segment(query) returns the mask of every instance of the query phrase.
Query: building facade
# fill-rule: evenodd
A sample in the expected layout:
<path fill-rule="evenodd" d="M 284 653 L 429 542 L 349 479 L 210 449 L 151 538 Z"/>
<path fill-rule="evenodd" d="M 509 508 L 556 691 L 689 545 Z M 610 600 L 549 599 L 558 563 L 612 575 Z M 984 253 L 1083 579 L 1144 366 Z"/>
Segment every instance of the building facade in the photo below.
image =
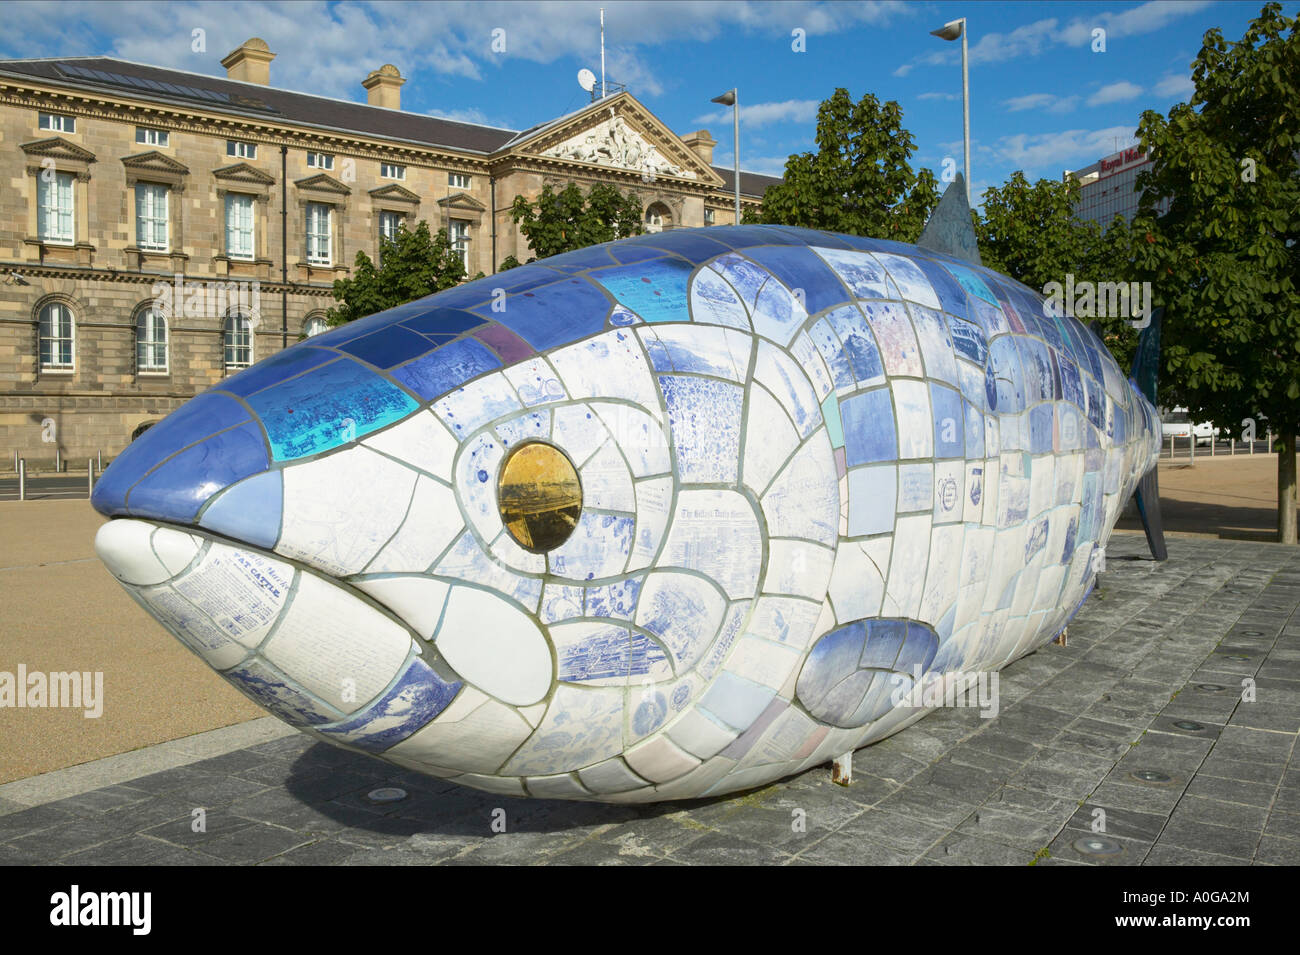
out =
<path fill-rule="evenodd" d="M 1083 169 L 1063 172 L 1063 181 L 1073 177 L 1080 182 L 1080 196 L 1073 208 L 1075 218 L 1096 222 L 1104 229 L 1112 223 L 1116 215 L 1122 216 L 1130 224 L 1138 211 L 1141 193 L 1135 186 L 1138 173 L 1150 168 L 1151 158 L 1142 147 L 1135 146 L 1108 156 Z M 1157 207 L 1157 213 L 1163 212 L 1167 202 Z"/>
<path fill-rule="evenodd" d="M 449 233 L 471 275 L 492 273 L 508 255 L 525 262 L 531 253 L 509 214 L 516 195 L 534 199 L 546 185 L 609 183 L 641 200 L 647 230 L 725 224 L 734 221 L 733 175 L 711 164 L 714 142 L 705 129 L 678 137 L 626 91 L 523 131 L 458 123 L 400 110 L 401 73 L 388 64 L 366 76 L 367 105 L 275 89 L 268 83 L 273 52 L 255 38 L 225 57 L 226 80 L 100 57 L 0 62 L 0 446 L 41 468 L 55 462 L 116 455 L 137 431 L 228 375 L 323 328 L 335 280 L 350 275 L 359 251 L 377 260 L 381 236 L 422 220 Z M 774 178 L 741 173 L 742 207 L 756 207 Z"/>

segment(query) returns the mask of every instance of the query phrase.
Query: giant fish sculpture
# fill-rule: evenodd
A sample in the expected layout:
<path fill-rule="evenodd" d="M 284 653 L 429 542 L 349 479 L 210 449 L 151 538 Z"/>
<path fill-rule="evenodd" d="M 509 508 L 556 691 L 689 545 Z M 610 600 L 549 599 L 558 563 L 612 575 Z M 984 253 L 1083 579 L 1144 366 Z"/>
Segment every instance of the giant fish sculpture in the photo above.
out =
<path fill-rule="evenodd" d="M 1158 457 L 1159 419 L 1092 331 L 1071 318 L 1049 315 L 1038 293 L 957 256 L 926 248 L 796 228 L 747 226 L 667 231 L 583 249 L 465 284 L 337 328 L 275 354 L 188 402 L 127 447 L 95 486 L 93 506 L 110 517 L 95 541 L 100 557 L 141 607 L 247 696 L 311 736 L 481 790 L 539 797 L 638 802 L 736 792 L 846 756 L 924 715 L 898 698 L 917 678 L 996 670 L 1058 636 L 1095 581 L 1096 559 L 1123 504 Z"/>

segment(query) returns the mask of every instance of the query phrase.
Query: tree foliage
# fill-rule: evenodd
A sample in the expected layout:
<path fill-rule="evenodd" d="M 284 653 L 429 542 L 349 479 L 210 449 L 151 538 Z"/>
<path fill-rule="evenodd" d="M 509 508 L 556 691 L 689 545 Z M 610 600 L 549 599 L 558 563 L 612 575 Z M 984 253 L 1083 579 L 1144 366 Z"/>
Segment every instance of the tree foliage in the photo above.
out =
<path fill-rule="evenodd" d="M 1136 273 L 1130 246 L 1131 231 L 1124 220 L 1118 216 L 1104 232 L 1095 222 L 1076 218 L 1072 209 L 1081 188 L 1076 180 L 1059 181 L 1042 179 L 1031 185 L 1021 171 L 1016 171 L 1003 186 L 986 188 L 982 202 L 983 215 L 975 215 L 975 227 L 983 264 L 1041 292 L 1053 281 L 1065 286 L 1070 275 L 1075 283 L 1129 282 Z M 1138 336 L 1123 315 L 1079 316 L 1084 323 L 1099 322 L 1104 339 L 1122 368 L 1129 369 Z"/>
<path fill-rule="evenodd" d="M 639 234 L 643 231 L 641 201 L 637 196 L 623 193 L 610 184 L 595 184 L 585 196 L 576 184 L 571 184 L 557 194 L 548 184 L 535 202 L 529 202 L 524 196 L 516 196 L 511 211 L 512 217 L 527 240 L 536 258 L 543 258 L 628 236 Z"/>
<path fill-rule="evenodd" d="M 1190 103 L 1176 104 L 1165 117 L 1153 111 L 1144 112 L 1137 133 L 1154 158 L 1152 168 L 1139 177 L 1137 186 L 1145 190 L 1134 226 L 1136 260 L 1141 273 L 1152 282 L 1156 301 L 1167 306 L 1162 344 L 1164 376 L 1174 379 L 1195 420 L 1207 418 L 1240 434 L 1243 421 L 1253 420 L 1261 435 L 1269 425 L 1282 442 L 1279 460 L 1279 520 L 1282 540 L 1296 542 L 1295 433 L 1300 424 L 1300 225 L 1300 21 L 1283 15 L 1279 3 L 1268 3 L 1238 42 L 1225 42 L 1219 29 L 1208 30 L 1193 66 L 1194 93 Z M 1167 213 L 1156 215 L 1161 202 L 1169 202 Z"/>
<path fill-rule="evenodd" d="M 378 267 L 364 252 L 357 252 L 352 277 L 334 281 L 333 294 L 338 304 L 328 311 L 327 320 L 330 325 L 340 325 L 454 286 L 466 277 L 460 253 L 450 244 L 445 229 L 432 236 L 427 221 L 421 221 L 414 230 L 409 230 L 403 222 L 394 238 L 381 237 L 381 263 Z"/>
<path fill-rule="evenodd" d="M 915 242 L 939 197 L 938 185 L 932 172 L 924 168 L 914 173 L 909 161 L 915 149 L 913 135 L 902 126 L 902 110 L 894 100 L 883 104 L 869 92 L 855 103 L 846 89 L 839 88 L 819 106 L 816 137 L 817 150 L 788 157 L 783 182 L 770 187 L 764 195 L 761 214 L 753 218 L 763 222 L 821 229 L 860 236 Z"/>

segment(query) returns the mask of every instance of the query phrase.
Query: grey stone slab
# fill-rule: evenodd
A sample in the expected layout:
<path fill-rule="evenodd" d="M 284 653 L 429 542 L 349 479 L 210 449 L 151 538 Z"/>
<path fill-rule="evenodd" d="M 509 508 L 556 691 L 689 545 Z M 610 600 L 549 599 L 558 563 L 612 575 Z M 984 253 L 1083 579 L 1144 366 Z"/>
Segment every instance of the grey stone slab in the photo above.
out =
<path fill-rule="evenodd" d="M 1293 813 L 1274 809 L 1268 816 L 1264 831 L 1266 835 L 1292 839 L 1300 841 L 1300 813 Z"/>
<path fill-rule="evenodd" d="M 936 793 L 924 791 L 907 787 L 879 802 L 874 809 L 891 811 L 939 826 L 955 827 L 977 808 L 972 804 Z"/>
<path fill-rule="evenodd" d="M 1224 729 L 1215 745 L 1216 754 L 1227 758 L 1269 764 L 1286 764 L 1296 743 L 1295 733 L 1282 733 L 1230 725 Z"/>
<path fill-rule="evenodd" d="M 677 861 L 695 864 L 720 865 L 761 865 L 786 864 L 793 858 L 793 854 L 782 849 L 720 833 L 710 833 L 674 851 L 669 857 Z M 837 837 L 834 833 L 802 851 L 809 851 Z"/>
<path fill-rule="evenodd" d="M 922 856 L 928 848 L 943 838 L 949 831 L 948 827 L 920 821 L 909 815 L 892 812 L 881 809 L 871 809 L 852 820 L 834 833 L 836 838 L 846 838 L 856 842 L 877 843 Z"/>
<path fill-rule="evenodd" d="M 858 866 L 909 865 L 917 861 L 921 854 L 907 851 L 878 842 L 847 838 L 839 833 L 832 833 L 813 845 L 802 850 L 794 861 L 805 864 Z M 671 857 L 683 861 L 695 861 L 700 858 L 699 854 L 686 857 L 676 853 Z M 693 849 L 698 843 L 687 849 Z"/>
<path fill-rule="evenodd" d="M 1137 866 L 1142 864 L 1151 847 L 1150 842 L 1108 834 L 1099 836 L 1088 829 L 1064 828 L 1048 847 L 1051 857 L 1067 861 L 1073 861 L 1096 866 Z M 1103 838 L 1115 844 L 1121 850 L 1115 855 L 1089 855 L 1076 848 L 1076 844 L 1080 839 Z"/>
<path fill-rule="evenodd" d="M 1279 865 L 1294 866 L 1300 865 L 1300 841 L 1278 837 L 1266 833 L 1261 840 L 1255 858 L 1257 862 Z"/>
<path fill-rule="evenodd" d="M 1243 703 L 1235 708 L 1230 721 L 1230 726 L 1277 731 L 1289 734 L 1296 734 L 1300 729 L 1300 706 L 1265 702 Z"/>
<path fill-rule="evenodd" d="M 1263 832 L 1228 828 L 1198 821 L 1171 819 L 1159 837 L 1158 844 L 1219 854 L 1250 861 Z"/>
<path fill-rule="evenodd" d="M 203 843 L 202 852 L 232 863 L 241 864 L 261 862 L 294 848 L 312 843 L 316 839 L 311 834 L 262 823 L 256 823 L 215 837 Z"/>
<path fill-rule="evenodd" d="M 546 865 L 578 865 L 585 866 L 634 865 L 638 866 L 651 865 L 660 860 L 660 856 L 636 854 L 624 852 L 616 845 L 589 840 L 576 846 L 546 858 Z"/>
<path fill-rule="evenodd" d="M 1267 808 L 1273 803 L 1277 787 L 1273 784 L 1255 783 L 1242 780 L 1212 776 L 1202 772 L 1191 780 L 1186 791 L 1189 796 L 1197 796 L 1232 803 L 1236 803 Z"/>
<path fill-rule="evenodd" d="M 1241 859 L 1159 843 L 1150 850 L 1144 861 L 1145 866 L 1240 866 L 1244 863 Z"/>
<path fill-rule="evenodd" d="M 182 848 L 169 843 L 138 834 L 133 834 L 65 856 L 61 861 L 68 866 L 198 866 L 227 865 L 226 861 L 194 850 Z"/>
<path fill-rule="evenodd" d="M 931 861 L 947 865 L 997 865 L 1001 866 L 1028 865 L 1034 858 L 1035 850 L 1018 848 L 1002 843 L 952 832 L 939 843 L 930 849 L 922 861 Z"/>
<path fill-rule="evenodd" d="M 1261 784 L 1276 786 L 1282 777 L 1284 767 L 1280 764 L 1261 763 L 1229 758 L 1216 751 L 1210 753 L 1199 769 L 1199 774 L 1209 776 L 1239 780 Z"/>
<path fill-rule="evenodd" d="M 1182 782 L 1167 786 L 1155 786 L 1142 784 L 1131 777 L 1107 777 L 1094 791 L 1088 799 L 1098 805 L 1114 807 L 1146 813 L 1154 813 L 1167 816 L 1183 795 L 1184 789 Z"/>
<path fill-rule="evenodd" d="M 328 866 L 344 864 L 359 852 L 367 851 L 328 839 L 323 840 L 294 848 L 258 863 L 265 866 Z"/>
<path fill-rule="evenodd" d="M 1005 808 L 986 805 L 980 807 L 957 828 L 957 833 L 1020 848 L 1028 848 L 1031 852 L 1051 843 L 1070 817 L 1069 809 L 1055 813 L 1040 812 L 1021 808 Z"/>
<path fill-rule="evenodd" d="M 1166 822 L 1166 816 L 1161 813 L 1144 812 L 1107 804 L 1094 797 L 1086 802 L 1070 819 L 1066 826 L 1102 835 L 1122 837 L 1150 843 L 1155 842 Z"/>
<path fill-rule="evenodd" d="M 1170 823 L 1180 823 L 1184 821 L 1192 821 L 1238 829 L 1255 831 L 1262 830 L 1269 811 L 1262 807 L 1186 794 L 1180 801 L 1170 817 Z"/>

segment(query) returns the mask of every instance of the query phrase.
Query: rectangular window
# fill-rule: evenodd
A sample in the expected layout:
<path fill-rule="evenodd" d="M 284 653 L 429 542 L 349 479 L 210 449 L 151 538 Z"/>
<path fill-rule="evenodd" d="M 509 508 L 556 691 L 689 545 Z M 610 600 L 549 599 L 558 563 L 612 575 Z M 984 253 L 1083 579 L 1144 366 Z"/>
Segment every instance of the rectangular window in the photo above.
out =
<path fill-rule="evenodd" d="M 381 240 L 379 247 L 379 251 L 381 262 L 383 254 L 383 239 L 395 241 L 400 227 L 403 221 L 403 217 L 401 213 L 393 211 L 380 211 L 379 216 L 379 229 Z"/>
<path fill-rule="evenodd" d="M 713 210 L 707 208 L 704 212 L 704 222 L 705 226 L 712 226 L 714 223 L 714 218 L 715 214 Z"/>
<path fill-rule="evenodd" d="M 333 170 L 334 166 L 334 158 L 332 155 L 316 152 L 307 152 L 307 166 L 310 168 L 316 168 L 324 170 Z"/>
<path fill-rule="evenodd" d="M 321 203 L 307 203 L 306 210 L 307 257 L 308 264 L 315 265 L 328 266 L 332 265 L 331 242 L 331 206 Z"/>
<path fill-rule="evenodd" d="M 38 129 L 66 133 L 75 133 L 75 118 L 66 114 L 48 113 L 38 113 Z"/>
<path fill-rule="evenodd" d="M 137 244 L 140 249 L 155 251 L 167 251 L 169 247 L 168 240 L 168 191 L 166 186 L 156 184 L 138 183 L 136 187 Z"/>
<path fill-rule="evenodd" d="M 61 304 L 51 304 L 41 310 L 39 334 L 40 342 L 40 360 L 42 370 L 55 371 L 70 371 L 74 369 L 73 330 L 72 314 L 69 308 Z"/>
<path fill-rule="evenodd" d="M 228 140 L 227 145 L 227 155 L 231 157 L 243 159 L 256 159 L 256 144 L 243 141 Z"/>
<path fill-rule="evenodd" d="M 399 180 L 405 180 L 406 176 L 406 167 L 402 165 L 387 163 L 381 163 L 380 172 L 381 178 L 385 178 Z"/>
<path fill-rule="evenodd" d="M 169 131 L 143 127 L 136 127 L 136 144 L 164 147 L 169 147 Z"/>
<path fill-rule="evenodd" d="M 229 193 L 226 197 L 226 254 L 231 258 L 250 260 L 254 259 L 254 196 Z"/>
<path fill-rule="evenodd" d="M 75 179 L 71 173 L 55 173 L 52 181 L 43 170 L 38 176 L 38 203 L 39 237 L 42 241 L 66 244 L 72 244 L 74 240 L 73 192 Z"/>
<path fill-rule="evenodd" d="M 461 188 L 470 188 L 470 176 L 465 174 L 449 173 L 448 178 L 448 185 L 452 187 Z"/>
<path fill-rule="evenodd" d="M 470 236 L 470 222 L 463 220 L 454 220 L 450 222 L 451 227 L 450 238 L 452 245 L 459 253 L 467 274 L 469 273 L 469 261 L 468 257 Z"/>

